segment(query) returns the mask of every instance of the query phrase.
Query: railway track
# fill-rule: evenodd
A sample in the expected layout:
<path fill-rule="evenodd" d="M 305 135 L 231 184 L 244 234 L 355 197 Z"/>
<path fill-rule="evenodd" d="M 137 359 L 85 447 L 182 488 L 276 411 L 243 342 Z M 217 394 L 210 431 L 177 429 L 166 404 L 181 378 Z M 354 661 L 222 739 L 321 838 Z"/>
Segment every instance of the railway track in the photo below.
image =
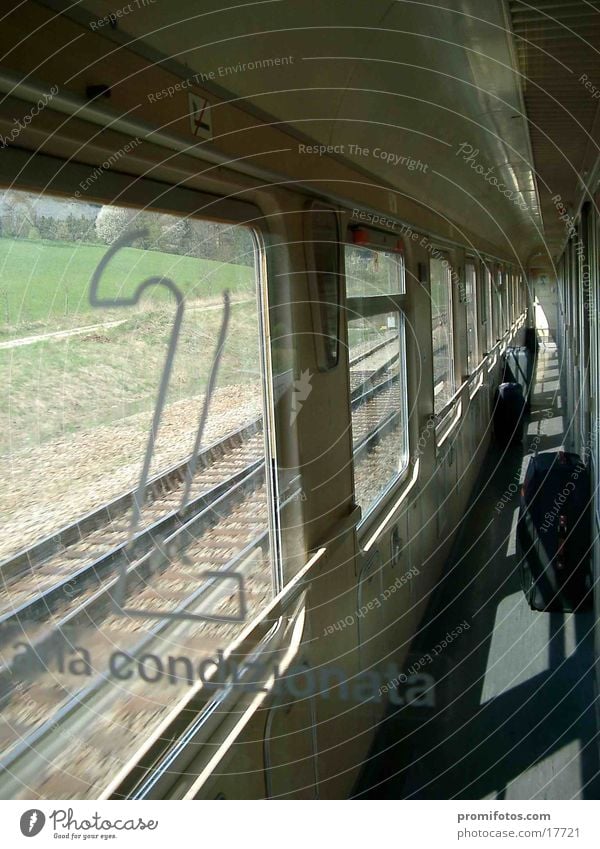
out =
<path fill-rule="evenodd" d="M 68 595 L 74 595 L 75 591 L 86 578 L 86 571 L 79 568 L 82 564 L 94 564 L 88 573 L 101 574 L 119 554 L 127 533 L 126 515 L 132 507 L 135 491 L 133 487 L 130 491 L 36 543 L 12 555 L 0 563 L 0 577 L 11 601 L 0 601 L 0 631 L 9 614 L 34 612 L 32 597 L 39 596 L 39 605 L 45 608 L 58 593 L 66 588 Z M 258 420 L 229 434 L 202 451 L 198 459 L 199 470 L 195 483 L 195 490 L 202 489 L 214 497 L 219 495 L 221 486 L 227 486 L 236 475 L 243 472 L 253 460 L 258 460 L 262 450 L 262 421 Z M 146 516 L 157 517 L 170 513 L 180 494 L 189 458 L 149 481 L 144 508 Z M 363 363 L 353 379 L 353 398 L 363 386 L 369 386 L 386 372 L 386 350 L 393 340 L 385 340 L 354 356 L 352 364 Z M 375 357 L 370 369 L 364 366 Z M 136 546 L 143 545 L 138 535 Z"/>
<path fill-rule="evenodd" d="M 148 679 L 137 679 L 124 690 L 107 673 L 114 648 L 131 662 L 150 655 L 153 651 L 162 656 L 165 644 L 176 646 L 176 654 L 197 660 L 212 656 L 233 638 L 243 623 L 186 621 L 183 635 L 180 620 L 165 616 L 128 619 L 111 612 L 111 592 L 116 585 L 116 579 L 55 624 L 54 631 L 61 637 L 39 637 L 35 644 L 40 669 L 29 671 L 26 695 L 43 719 L 32 731 L 29 722 L 20 722 L 19 701 L 3 705 L 4 733 L 0 734 L 0 747 L 6 752 L 0 762 L 0 792 L 19 792 L 12 775 L 18 773 L 20 782 L 34 780 L 44 796 L 64 795 L 65 776 L 56 765 L 63 755 L 64 742 L 56 732 L 57 725 L 77 728 L 79 719 L 94 714 L 111 718 L 111 735 L 105 739 L 99 766 L 114 768 L 114 759 L 109 753 L 116 751 L 124 755 L 139 743 L 131 733 L 137 728 L 142 736 L 147 723 L 172 704 L 172 698 L 184 691 L 189 681 L 177 676 L 166 679 L 168 699 L 164 705 L 148 696 Z M 158 605 L 163 610 L 168 597 L 172 612 L 223 617 L 237 611 L 239 601 L 231 589 L 215 579 L 198 583 L 201 566 L 233 570 L 245 579 L 245 606 L 252 616 L 272 593 L 263 467 L 253 471 L 232 496 L 231 492 L 176 531 L 167 542 L 179 549 L 171 554 L 147 583 L 148 557 L 130 566 L 139 587 L 135 598 L 136 606 L 150 612 Z M 59 656 L 74 645 L 83 645 L 93 661 L 92 679 L 74 691 L 65 692 L 58 682 L 61 676 L 56 673 Z M 75 797 L 83 790 L 76 779 L 71 792 Z M 65 761 L 66 784 L 70 780 L 71 761 Z M 40 784 L 40 758 L 48 764 Z M 215 510 L 226 515 L 214 522 Z M 95 775 L 96 782 L 104 774 L 102 768 Z M 115 749 L 116 738 L 122 735 L 121 745 Z M 206 521 L 208 530 L 197 535 Z M 102 714 L 93 707 L 102 705 Z"/>
<path fill-rule="evenodd" d="M 76 727 L 92 703 L 110 702 L 111 725 L 140 731 L 169 705 L 155 706 L 153 716 L 148 716 L 146 682 L 138 682 L 140 703 L 123 704 L 123 691 L 106 677 L 106 663 L 115 645 L 133 659 L 177 635 L 177 647 L 203 656 L 230 641 L 240 625 L 221 622 L 187 622 L 183 638 L 180 622 L 165 614 L 183 612 L 224 617 L 238 597 L 229 584 L 215 579 L 198 581 L 202 569 L 234 571 L 243 576 L 247 609 L 257 609 L 272 592 L 267 503 L 262 455 L 262 426 L 259 420 L 203 450 L 189 503 L 182 512 L 178 507 L 187 461 L 150 482 L 144 515 L 152 518 L 129 545 L 126 516 L 132 504 L 133 490 L 3 563 L 0 571 L 11 600 L 0 609 L 0 650 L 5 659 L 0 671 L 0 749 L 5 753 L 0 762 L 0 794 L 17 774 L 21 782 L 30 775 L 44 797 L 64 797 L 63 789 L 54 783 L 65 745 L 57 745 L 56 726 Z M 392 401 L 397 376 L 397 356 L 389 358 L 389 339 L 352 359 L 361 369 L 353 391 L 352 406 L 357 412 L 365 432 Z M 80 645 L 82 638 L 94 664 L 91 680 L 73 691 L 72 680 L 65 685 L 51 668 L 61 646 Z M 135 606 L 149 615 L 133 619 L 115 614 L 113 607 L 118 568 L 126 570 L 128 591 L 135 590 Z M 31 648 L 32 664 L 24 676 L 14 656 L 6 660 L 9 644 L 24 637 Z M 114 772 L 115 735 L 110 733 L 96 758 Z M 47 752 L 48 773 L 40 783 L 38 772 L 40 752 Z M 10 795 L 19 796 L 18 787 L 10 786 Z M 171 695 L 183 685 L 173 681 Z M 75 796 L 83 792 L 80 785 L 72 791 Z M 24 677 L 17 690 L 14 685 Z"/>
<path fill-rule="evenodd" d="M 349 365 L 352 367 L 376 354 L 394 342 L 397 344 L 398 335 L 396 331 L 390 331 L 382 335 L 385 337 L 374 345 L 368 342 L 362 343 L 350 349 Z"/>
<path fill-rule="evenodd" d="M 10 622 L 34 620 L 74 606 L 80 598 L 93 593 L 124 560 L 139 559 L 155 548 L 158 543 L 182 524 L 188 516 L 198 512 L 232 488 L 262 462 L 262 422 L 258 420 L 226 436 L 200 452 L 191 501 L 182 512 L 177 505 L 184 483 L 188 460 L 149 481 L 144 512 L 149 524 L 128 544 L 128 514 L 133 502 L 134 489 L 0 564 L 0 572 L 6 596 L 0 604 L 0 648 L 11 635 Z M 386 340 L 354 360 L 362 363 L 376 355 L 378 360 L 370 370 L 360 369 L 361 382 L 355 382 L 352 400 L 352 409 L 362 408 L 355 418 L 356 440 L 381 418 L 381 409 L 393 402 L 393 387 L 398 375 L 390 367 L 396 363 L 397 355 L 380 364 L 390 342 Z"/>
<path fill-rule="evenodd" d="M 400 452 L 402 435 L 402 413 L 397 410 L 387 413 L 378 423 L 376 427 L 368 432 L 359 440 L 354 442 L 354 458 L 356 501 L 365 508 L 372 504 L 385 487 L 391 483 L 394 469 L 399 470 L 402 457 Z"/>
<path fill-rule="evenodd" d="M 127 515 L 133 503 L 135 488 L 125 494 L 0 564 L 0 575 L 9 599 L 0 601 L 0 646 L 2 641 L 2 628 L 11 617 L 52 611 L 56 596 L 74 597 L 89 580 L 96 581 L 123 556 L 129 529 Z M 188 460 L 167 471 L 149 482 L 144 513 L 150 521 L 146 529 L 137 534 L 132 544 L 132 550 L 137 556 L 153 544 L 158 533 L 168 532 L 194 510 L 200 509 L 236 482 L 236 478 L 259 462 L 262 455 L 262 423 L 257 421 L 230 434 L 203 450 L 198 457 L 198 470 L 194 483 L 192 500 L 183 511 L 177 509 L 184 483 Z"/>

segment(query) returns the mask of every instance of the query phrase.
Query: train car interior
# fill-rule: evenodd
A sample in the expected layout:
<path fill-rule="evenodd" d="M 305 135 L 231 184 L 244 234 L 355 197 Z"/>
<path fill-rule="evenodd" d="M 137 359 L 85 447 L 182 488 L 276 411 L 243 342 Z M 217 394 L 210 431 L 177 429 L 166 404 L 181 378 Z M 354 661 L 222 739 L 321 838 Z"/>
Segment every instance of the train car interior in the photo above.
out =
<path fill-rule="evenodd" d="M 586 800 L 599 798 L 600 432 L 600 4 L 583 0 L 18 0 L 2 4 L 0 35 L 0 518 L 0 799 L 17 801 L 290 800 Z"/>

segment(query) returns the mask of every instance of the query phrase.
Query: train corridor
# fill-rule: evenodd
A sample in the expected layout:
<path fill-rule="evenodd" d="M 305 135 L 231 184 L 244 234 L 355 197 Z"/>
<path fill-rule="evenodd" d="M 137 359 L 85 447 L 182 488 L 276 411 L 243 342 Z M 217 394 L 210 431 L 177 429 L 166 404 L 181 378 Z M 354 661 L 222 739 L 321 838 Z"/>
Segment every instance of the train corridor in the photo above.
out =
<path fill-rule="evenodd" d="M 521 590 L 516 544 L 518 485 L 532 452 L 558 450 L 565 441 L 568 425 L 563 419 L 555 328 L 543 333 L 536 368 L 531 408 L 522 444 L 503 452 L 492 446 L 464 518 L 452 554 L 410 651 L 410 659 L 419 669 L 424 687 L 430 688 L 421 709 L 391 706 L 355 794 L 356 798 L 475 799 L 544 799 L 599 798 L 600 788 L 593 668 L 593 613 L 540 613 L 531 611 Z M 553 323 L 553 304 L 546 298 L 546 312 Z"/>

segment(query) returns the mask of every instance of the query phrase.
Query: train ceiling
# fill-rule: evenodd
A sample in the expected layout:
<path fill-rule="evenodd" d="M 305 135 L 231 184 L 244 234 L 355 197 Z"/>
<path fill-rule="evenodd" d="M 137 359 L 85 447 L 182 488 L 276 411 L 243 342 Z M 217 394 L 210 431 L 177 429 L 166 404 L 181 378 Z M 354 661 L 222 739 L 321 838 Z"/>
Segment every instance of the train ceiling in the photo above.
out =
<path fill-rule="evenodd" d="M 525 260 L 558 254 L 566 234 L 551 198 L 556 194 L 575 207 L 585 179 L 591 176 L 597 153 L 597 97 L 579 78 L 584 73 L 600 87 L 598 40 L 600 13 L 586 0 L 518 2 L 495 0 L 439 0 L 431 3 L 409 0 L 174 0 L 131 0 L 104 34 L 109 38 L 132 37 L 131 48 L 153 52 L 154 58 L 176 62 L 220 93 L 224 91 L 314 140 L 333 149 L 371 175 Z M 114 12 L 121 4 L 112 0 L 85 0 L 75 6 L 59 0 L 42 3 L 92 21 Z"/>
<path fill-rule="evenodd" d="M 559 215 L 562 203 L 568 215 L 576 210 L 585 191 L 594 194 L 598 186 L 598 176 L 595 170 L 598 159 L 600 136 L 599 108 L 600 102 L 600 6 L 586 0 L 537 0 L 533 3 L 512 0 L 509 4 L 511 21 L 521 78 L 547 242 L 554 252 L 564 241 L 567 228 Z M 559 194 L 562 199 L 553 201 Z"/>

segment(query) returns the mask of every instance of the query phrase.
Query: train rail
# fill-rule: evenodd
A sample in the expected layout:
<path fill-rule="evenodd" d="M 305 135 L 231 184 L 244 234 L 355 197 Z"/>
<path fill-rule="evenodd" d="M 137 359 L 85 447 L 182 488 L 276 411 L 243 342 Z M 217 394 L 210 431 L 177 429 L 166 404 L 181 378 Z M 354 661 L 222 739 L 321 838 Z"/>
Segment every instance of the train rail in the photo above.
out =
<path fill-rule="evenodd" d="M 349 352 L 353 355 L 349 359 L 349 364 L 351 368 L 356 366 L 361 362 L 368 359 L 394 343 L 398 344 L 398 335 L 397 331 L 390 331 L 382 335 L 385 337 L 374 345 L 367 342 L 352 347 Z"/>

